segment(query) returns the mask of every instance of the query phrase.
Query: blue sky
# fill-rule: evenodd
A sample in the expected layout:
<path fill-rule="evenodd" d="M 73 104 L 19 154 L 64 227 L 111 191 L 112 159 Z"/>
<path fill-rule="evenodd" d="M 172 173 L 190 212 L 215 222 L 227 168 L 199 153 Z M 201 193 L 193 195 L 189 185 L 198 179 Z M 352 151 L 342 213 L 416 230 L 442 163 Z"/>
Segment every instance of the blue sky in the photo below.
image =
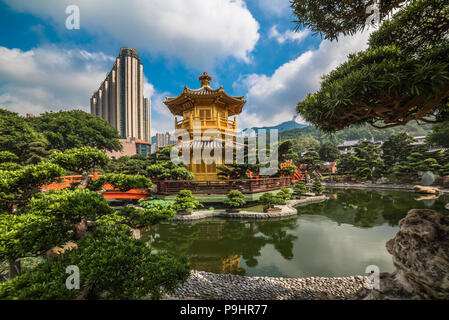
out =
<path fill-rule="evenodd" d="M 320 77 L 345 61 L 347 55 L 365 48 L 369 31 L 335 42 L 324 41 L 307 30 L 294 31 L 293 15 L 287 0 L 70 0 L 0 0 L 0 107 L 24 114 L 31 113 L 38 114 L 45 111 L 75 109 L 89 110 L 89 99 L 113 64 L 121 46 L 130 46 L 138 49 L 144 66 L 145 82 L 144 94 L 152 100 L 152 133 L 173 129 L 173 118 L 162 103 L 163 97 L 179 95 L 184 85 L 193 88 L 199 88 L 198 76 L 205 70 L 213 77 L 212 87 L 222 86 L 230 95 L 244 95 L 248 101 L 238 121 L 240 128 L 276 124 L 291 119 L 295 114 L 295 103 L 319 88 Z M 68 30 L 65 26 L 67 15 L 64 11 L 68 5 L 77 5 L 80 10 L 80 30 Z"/>

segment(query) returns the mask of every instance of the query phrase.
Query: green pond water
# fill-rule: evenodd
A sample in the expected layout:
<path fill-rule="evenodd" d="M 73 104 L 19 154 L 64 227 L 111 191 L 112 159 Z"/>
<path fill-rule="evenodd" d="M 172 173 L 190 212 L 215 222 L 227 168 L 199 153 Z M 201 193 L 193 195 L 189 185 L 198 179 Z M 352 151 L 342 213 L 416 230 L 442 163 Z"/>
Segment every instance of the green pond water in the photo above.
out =
<path fill-rule="evenodd" d="M 255 276 L 296 277 L 317 276 L 347 276 L 364 274 L 366 266 L 373 265 L 379 266 L 381 272 L 390 272 L 394 270 L 391 257 L 384 244 L 398 232 L 398 222 L 411 208 L 430 208 L 445 214 L 449 213 L 444 208 L 444 204 L 449 202 L 449 196 L 441 196 L 437 199 L 418 199 L 422 196 L 410 192 L 398 191 L 368 190 L 334 190 L 328 195 L 332 198 L 324 202 L 298 207 L 299 216 L 281 220 L 251 221 L 215 219 L 183 224 L 163 223 L 146 230 L 145 235 L 156 250 L 168 250 L 174 254 L 187 256 L 193 269 L 218 273 L 228 273 Z"/>

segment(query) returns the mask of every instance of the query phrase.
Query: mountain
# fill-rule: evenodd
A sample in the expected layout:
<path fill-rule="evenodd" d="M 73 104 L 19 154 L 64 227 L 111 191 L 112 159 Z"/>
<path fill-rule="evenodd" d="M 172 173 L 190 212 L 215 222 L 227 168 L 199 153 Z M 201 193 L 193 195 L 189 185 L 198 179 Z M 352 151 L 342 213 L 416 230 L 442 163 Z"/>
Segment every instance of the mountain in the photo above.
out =
<path fill-rule="evenodd" d="M 253 129 L 256 133 L 260 130 L 264 130 L 263 129 L 267 130 L 276 129 L 279 131 L 277 132 L 282 132 L 295 129 L 301 129 L 309 126 L 306 124 L 300 124 L 293 120 L 292 120 L 281 123 L 275 126 L 265 127 L 255 127 L 244 129 L 243 131 L 249 130 Z"/>

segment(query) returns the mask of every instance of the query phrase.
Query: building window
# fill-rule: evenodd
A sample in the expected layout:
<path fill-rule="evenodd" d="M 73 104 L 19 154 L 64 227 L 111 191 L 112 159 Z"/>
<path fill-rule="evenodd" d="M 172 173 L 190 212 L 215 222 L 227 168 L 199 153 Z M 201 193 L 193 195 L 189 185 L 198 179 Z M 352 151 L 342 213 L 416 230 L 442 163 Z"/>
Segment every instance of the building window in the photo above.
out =
<path fill-rule="evenodd" d="M 199 110 L 200 112 L 200 119 L 203 120 L 210 120 L 212 118 L 211 114 L 211 110 L 209 109 L 201 109 Z"/>

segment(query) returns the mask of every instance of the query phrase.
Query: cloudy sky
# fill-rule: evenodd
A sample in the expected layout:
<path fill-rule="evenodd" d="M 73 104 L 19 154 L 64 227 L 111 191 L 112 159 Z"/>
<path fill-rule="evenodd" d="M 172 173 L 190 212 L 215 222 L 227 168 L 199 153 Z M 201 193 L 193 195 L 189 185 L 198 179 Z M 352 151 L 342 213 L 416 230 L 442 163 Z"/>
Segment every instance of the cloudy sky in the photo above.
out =
<path fill-rule="evenodd" d="M 294 31 L 294 18 L 288 0 L 49 0 L 0 0 L 0 107 L 23 114 L 30 113 L 38 114 L 52 110 L 79 109 L 89 111 L 89 99 L 111 68 L 121 47 L 130 46 L 138 49 L 144 66 L 145 82 L 145 95 L 152 100 L 152 133 L 173 129 L 173 117 L 162 103 L 163 97 L 180 95 L 184 85 L 194 89 L 199 87 L 198 77 L 204 70 L 213 77 L 212 87 L 222 86 L 231 95 L 245 96 L 248 101 L 238 121 L 240 129 L 253 126 L 276 125 L 295 116 L 295 103 L 319 88 L 320 78 L 344 61 L 349 54 L 366 48 L 368 32 L 334 42 L 324 41 L 307 30 Z M 80 10 L 80 30 L 66 29 L 66 7 L 76 4 Z"/>

